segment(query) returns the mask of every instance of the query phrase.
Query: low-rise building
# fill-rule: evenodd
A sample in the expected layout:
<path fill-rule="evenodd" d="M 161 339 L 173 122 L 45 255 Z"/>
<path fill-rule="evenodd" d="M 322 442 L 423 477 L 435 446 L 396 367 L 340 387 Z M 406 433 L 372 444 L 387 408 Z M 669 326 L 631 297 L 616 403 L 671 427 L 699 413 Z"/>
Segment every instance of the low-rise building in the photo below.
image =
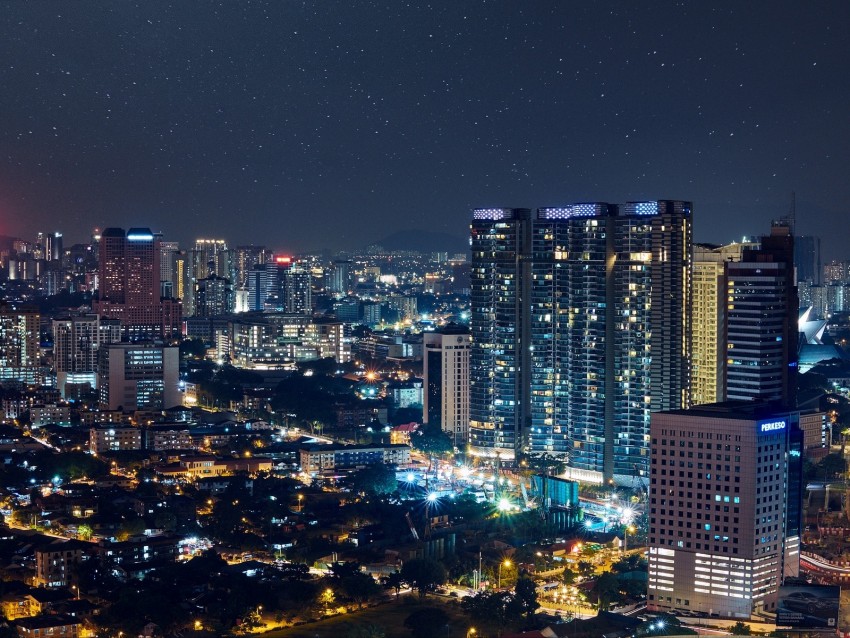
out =
<path fill-rule="evenodd" d="M 142 449 L 142 429 L 131 426 L 98 426 L 90 428 L 89 451 L 96 456 L 104 453 Z"/>
<path fill-rule="evenodd" d="M 358 445 L 333 445 L 309 445 L 301 448 L 299 454 L 302 471 L 310 473 L 319 473 L 340 468 L 355 468 L 378 464 L 404 466 L 410 464 L 410 449 L 409 445 L 399 444 Z"/>
<path fill-rule="evenodd" d="M 41 404 L 30 407 L 30 419 L 32 427 L 39 427 L 49 424 L 56 424 L 66 426 L 71 426 L 70 409 L 67 404 Z"/>

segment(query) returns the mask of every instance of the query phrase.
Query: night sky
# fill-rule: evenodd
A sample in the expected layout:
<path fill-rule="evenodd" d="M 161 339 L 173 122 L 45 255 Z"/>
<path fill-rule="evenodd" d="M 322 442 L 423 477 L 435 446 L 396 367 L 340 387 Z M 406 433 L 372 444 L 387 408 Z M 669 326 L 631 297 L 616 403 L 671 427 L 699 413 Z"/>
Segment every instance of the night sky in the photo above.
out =
<path fill-rule="evenodd" d="M 604 2 L 531 0 L 402 2 L 398 0 L 227 2 L 61 2 L 17 0 L 0 5 L 0 233 L 33 238 L 35 231 L 64 231 L 67 243 L 85 240 L 94 226 L 148 226 L 184 243 L 203 236 L 290 250 L 357 248 L 401 229 L 425 229 L 465 236 L 471 208 L 481 206 L 544 206 L 578 201 L 677 198 L 695 201 L 695 239 L 720 242 L 767 231 L 770 220 L 789 212 L 791 190 L 797 193 L 797 232 L 823 235 L 827 257 L 850 257 L 850 47 L 850 3 L 785 1 Z"/>

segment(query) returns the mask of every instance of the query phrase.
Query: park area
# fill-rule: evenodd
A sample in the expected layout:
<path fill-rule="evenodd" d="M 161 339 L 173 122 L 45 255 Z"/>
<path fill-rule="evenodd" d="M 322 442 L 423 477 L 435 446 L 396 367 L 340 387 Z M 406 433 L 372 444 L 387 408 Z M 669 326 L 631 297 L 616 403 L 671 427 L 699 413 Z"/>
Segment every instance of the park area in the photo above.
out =
<path fill-rule="evenodd" d="M 456 601 L 433 596 L 421 601 L 415 595 L 403 596 L 400 601 L 393 601 L 360 610 L 333 616 L 318 621 L 295 626 L 267 631 L 261 634 L 267 638 L 411 638 L 415 635 L 454 638 L 465 638 L 470 628 L 468 619 L 464 617 Z M 416 632 L 405 626 L 405 619 L 416 613 Z M 434 610 L 440 610 L 445 613 L 446 621 Z"/>

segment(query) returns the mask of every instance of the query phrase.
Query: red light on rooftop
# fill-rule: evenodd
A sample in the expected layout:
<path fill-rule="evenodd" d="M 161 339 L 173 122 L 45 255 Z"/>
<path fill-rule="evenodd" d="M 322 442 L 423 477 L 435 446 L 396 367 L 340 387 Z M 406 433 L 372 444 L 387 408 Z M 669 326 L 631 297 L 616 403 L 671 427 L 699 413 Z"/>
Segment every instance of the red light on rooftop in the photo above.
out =
<path fill-rule="evenodd" d="M 291 257 L 276 257 L 275 259 L 276 263 L 281 264 L 288 264 L 292 261 Z"/>

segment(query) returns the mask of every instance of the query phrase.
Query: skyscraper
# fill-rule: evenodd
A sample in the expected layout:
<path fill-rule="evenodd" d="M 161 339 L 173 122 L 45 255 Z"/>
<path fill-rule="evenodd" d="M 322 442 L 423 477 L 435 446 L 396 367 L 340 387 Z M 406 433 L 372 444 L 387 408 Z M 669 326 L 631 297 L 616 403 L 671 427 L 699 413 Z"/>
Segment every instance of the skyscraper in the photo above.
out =
<path fill-rule="evenodd" d="M 101 234 L 99 254 L 99 289 L 97 298 L 93 302 L 93 310 L 97 315 L 120 319 L 124 334 L 132 339 L 159 337 L 171 337 L 179 334 L 181 317 L 179 301 L 172 299 L 162 299 L 160 292 L 160 251 L 153 233 L 147 228 L 132 228 L 125 234 L 120 228 L 108 228 Z"/>
<path fill-rule="evenodd" d="M 692 341 L 692 405 L 714 403 L 725 399 L 726 349 L 726 314 L 727 310 L 726 287 L 726 274 L 727 262 L 740 261 L 745 248 L 757 248 L 759 244 L 750 242 L 718 246 L 702 244 L 694 245 L 693 274 L 692 319 L 693 332 Z"/>
<path fill-rule="evenodd" d="M 648 474 L 649 411 L 683 407 L 689 404 L 691 257 L 691 205 L 687 202 L 665 200 L 614 205 L 593 202 L 539 210 L 533 223 L 527 209 L 474 210 L 472 227 L 471 322 L 472 329 L 470 439 L 473 453 L 507 456 L 506 447 L 535 455 L 552 455 L 568 461 L 572 475 L 583 480 L 628 482 Z"/>
<path fill-rule="evenodd" d="M 265 246 L 245 245 L 236 247 L 235 254 L 235 277 L 234 288 L 241 290 L 248 290 L 248 284 L 249 274 L 256 266 L 265 264 L 267 256 Z"/>
<path fill-rule="evenodd" d="M 195 301 L 196 305 L 194 316 L 199 317 L 212 317 L 227 314 L 233 311 L 234 296 L 230 280 L 211 273 L 208 277 L 198 280 L 195 286 Z"/>
<path fill-rule="evenodd" d="M 794 274 L 794 240 L 788 225 L 774 222 L 769 236 L 762 237 L 760 249 L 745 249 L 740 262 L 727 262 L 727 350 L 726 395 L 728 399 L 777 401 L 792 408 L 795 404 L 796 391 L 798 335 L 798 305 Z"/>
<path fill-rule="evenodd" d="M 160 293 L 162 297 L 171 298 L 179 297 L 175 294 L 176 282 L 178 278 L 175 269 L 175 257 L 179 250 L 179 246 L 178 242 L 170 241 L 163 241 L 157 234 L 160 258 L 159 262 L 160 266 Z"/>
<path fill-rule="evenodd" d="M 796 236 L 794 239 L 794 262 L 797 273 L 797 281 L 802 282 L 806 282 L 816 285 L 820 285 L 822 268 L 821 263 L 821 242 L 819 237 L 811 236 Z"/>
<path fill-rule="evenodd" d="M 471 227 L 471 290 L 470 413 L 469 440 L 471 453 L 484 456 L 513 459 L 520 445 L 523 428 L 527 418 L 529 324 L 525 316 L 530 275 L 531 213 L 530 209 L 478 209 L 473 212 Z"/>
<path fill-rule="evenodd" d="M 350 288 L 351 269 L 354 263 L 349 260 L 335 260 L 332 275 L 328 287 L 329 291 L 343 294 L 347 294 Z"/>

